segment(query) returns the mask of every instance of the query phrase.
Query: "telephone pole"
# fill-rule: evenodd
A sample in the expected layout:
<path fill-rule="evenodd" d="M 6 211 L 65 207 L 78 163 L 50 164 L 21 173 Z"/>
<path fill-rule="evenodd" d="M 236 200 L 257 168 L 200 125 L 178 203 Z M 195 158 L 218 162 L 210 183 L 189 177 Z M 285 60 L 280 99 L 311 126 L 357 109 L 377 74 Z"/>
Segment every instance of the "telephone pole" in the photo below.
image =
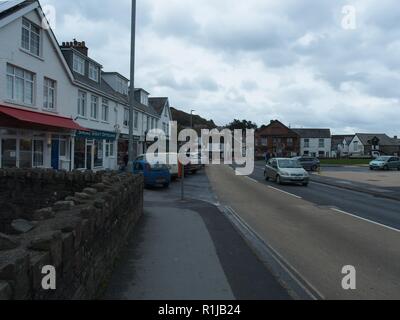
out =
<path fill-rule="evenodd" d="M 131 33 L 131 43 L 130 66 L 130 84 L 129 101 L 130 105 L 129 112 L 129 154 L 128 171 L 133 173 L 134 151 L 133 127 L 134 117 L 135 95 L 134 91 L 135 87 L 135 44 L 136 36 L 135 38 L 136 32 L 136 0 L 132 0 Z"/>

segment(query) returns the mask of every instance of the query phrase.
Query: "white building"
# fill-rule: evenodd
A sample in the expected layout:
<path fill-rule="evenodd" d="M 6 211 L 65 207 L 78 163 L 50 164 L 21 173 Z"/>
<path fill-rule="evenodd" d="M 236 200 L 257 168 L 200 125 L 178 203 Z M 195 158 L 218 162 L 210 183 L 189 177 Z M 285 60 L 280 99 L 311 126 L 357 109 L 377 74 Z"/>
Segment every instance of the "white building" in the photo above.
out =
<path fill-rule="evenodd" d="M 300 154 L 306 156 L 316 157 L 321 158 L 327 158 L 331 157 L 332 145 L 331 133 L 330 129 L 291 129 L 295 132 L 300 136 Z"/>
<path fill-rule="evenodd" d="M 129 80 L 117 73 L 104 73 L 100 64 L 89 57 L 85 42 L 75 41 L 64 43 L 60 48 L 51 29 L 44 27 L 45 17 L 38 1 L 29 1 L 13 0 L 0 3 L 0 168 L 15 167 L 23 168 L 36 167 L 70 170 L 91 170 L 117 169 L 119 164 L 125 160 L 128 149 L 129 100 L 128 95 Z M 145 133 L 154 128 L 161 128 L 161 118 L 165 119 L 148 104 L 148 92 L 138 88 L 135 92 L 134 128 L 135 152 L 139 155 L 146 147 Z"/>

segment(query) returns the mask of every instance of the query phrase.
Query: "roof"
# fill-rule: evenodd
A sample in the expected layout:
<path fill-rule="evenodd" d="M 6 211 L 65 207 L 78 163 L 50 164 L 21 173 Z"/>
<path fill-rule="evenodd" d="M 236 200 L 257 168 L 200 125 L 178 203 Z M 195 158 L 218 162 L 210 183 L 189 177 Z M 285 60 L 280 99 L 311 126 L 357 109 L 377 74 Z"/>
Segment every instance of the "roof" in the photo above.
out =
<path fill-rule="evenodd" d="M 391 138 L 385 134 L 373 134 L 357 133 L 356 135 L 360 140 L 363 145 L 371 145 L 371 140 L 378 137 L 379 141 L 380 146 L 385 145 L 391 146 L 400 144 L 393 138 Z"/>
<path fill-rule="evenodd" d="M 164 109 L 164 108 L 168 101 L 168 98 L 166 97 L 151 97 L 153 98 L 149 98 L 149 103 L 159 115 L 161 115 Z"/>
<path fill-rule="evenodd" d="M 0 113 L 6 115 L 15 119 L 19 121 L 52 127 L 62 128 L 66 129 L 75 130 L 88 131 L 70 118 L 54 115 L 27 110 L 19 109 L 7 106 L 0 105 Z"/>
<path fill-rule="evenodd" d="M 330 129 L 291 129 L 295 132 L 302 138 L 331 138 L 331 133 Z"/>
<path fill-rule="evenodd" d="M 21 8 L 28 5 L 32 3 L 32 1 L 18 0 L 10 0 L 6 1 L 0 1 L 0 19 L 14 12 L 15 12 Z"/>
<path fill-rule="evenodd" d="M 129 79 L 122 75 L 121 73 L 117 72 L 106 72 L 102 71 L 102 74 L 107 75 L 115 75 L 119 77 L 128 82 L 129 82 Z"/>

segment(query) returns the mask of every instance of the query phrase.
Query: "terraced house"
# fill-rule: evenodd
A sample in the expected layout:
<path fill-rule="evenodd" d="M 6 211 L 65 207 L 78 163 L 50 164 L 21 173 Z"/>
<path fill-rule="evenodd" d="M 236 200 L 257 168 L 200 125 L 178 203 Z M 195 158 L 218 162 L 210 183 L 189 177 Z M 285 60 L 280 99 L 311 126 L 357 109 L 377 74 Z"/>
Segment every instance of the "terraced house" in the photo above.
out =
<path fill-rule="evenodd" d="M 39 1 L 12 0 L 0 3 L 0 42 L 8 45 L 0 47 L 0 168 L 16 167 L 21 168 L 39 167 L 66 170 L 93 170 L 116 169 L 124 160 L 128 151 L 129 99 L 129 80 L 117 72 L 103 72 L 102 64 L 90 58 L 87 43 L 74 40 L 60 45 L 51 29 L 48 25 Z M 162 129 L 163 123 L 171 119 L 169 110 L 161 115 L 149 103 L 149 93 L 142 89 L 135 89 L 134 129 L 135 151 L 137 155 L 146 150 L 149 143 L 146 139 L 146 133 L 150 130 L 156 128 Z"/>

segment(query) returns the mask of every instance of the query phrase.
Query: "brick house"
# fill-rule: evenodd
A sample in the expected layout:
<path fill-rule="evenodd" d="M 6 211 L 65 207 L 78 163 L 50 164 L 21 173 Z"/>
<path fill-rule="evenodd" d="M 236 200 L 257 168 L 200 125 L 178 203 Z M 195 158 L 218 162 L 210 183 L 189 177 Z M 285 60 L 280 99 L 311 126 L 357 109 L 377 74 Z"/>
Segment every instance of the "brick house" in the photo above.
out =
<path fill-rule="evenodd" d="M 256 145 L 256 157 L 263 157 L 269 152 L 272 156 L 281 157 L 289 157 L 296 156 L 300 154 L 300 136 L 295 132 L 281 122 L 277 120 L 272 120 L 269 125 L 263 126 L 256 131 L 255 141 Z"/>

